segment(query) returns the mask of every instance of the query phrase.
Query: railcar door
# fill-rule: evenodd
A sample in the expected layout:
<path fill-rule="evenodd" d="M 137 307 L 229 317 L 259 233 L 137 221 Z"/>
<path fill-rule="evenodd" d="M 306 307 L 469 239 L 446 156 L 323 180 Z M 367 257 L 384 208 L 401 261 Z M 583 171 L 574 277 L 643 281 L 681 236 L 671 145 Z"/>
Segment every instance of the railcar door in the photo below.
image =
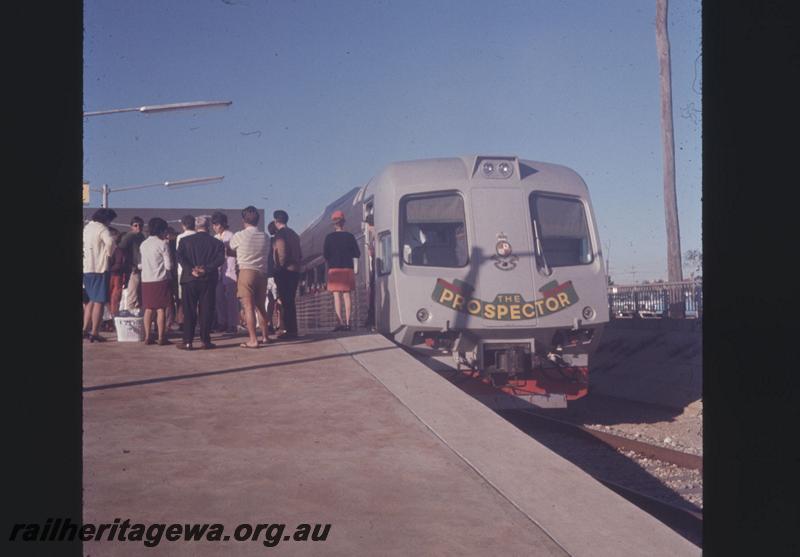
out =
<path fill-rule="evenodd" d="M 374 296 L 376 329 L 382 333 L 388 333 L 390 328 L 391 288 L 392 264 L 391 231 L 387 230 L 378 233 L 375 249 L 375 291 Z"/>
<path fill-rule="evenodd" d="M 530 220 L 527 216 L 527 202 L 524 191 L 519 188 L 501 187 L 476 187 L 471 189 L 472 224 L 471 259 L 470 268 L 474 277 L 474 292 L 472 296 L 480 300 L 481 306 L 480 318 L 476 325 L 482 327 L 536 327 L 538 319 L 535 304 L 537 293 L 534 275 L 535 265 Z"/>

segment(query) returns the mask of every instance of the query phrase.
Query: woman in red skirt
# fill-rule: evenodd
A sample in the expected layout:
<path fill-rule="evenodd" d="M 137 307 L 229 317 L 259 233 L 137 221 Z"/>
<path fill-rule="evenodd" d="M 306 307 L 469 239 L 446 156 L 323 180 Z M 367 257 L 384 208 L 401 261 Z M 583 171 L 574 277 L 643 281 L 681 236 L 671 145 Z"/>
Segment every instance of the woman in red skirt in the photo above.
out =
<path fill-rule="evenodd" d="M 166 337 L 166 311 L 171 302 L 172 292 L 170 279 L 172 266 L 168 243 L 166 239 L 167 223 L 164 219 L 156 217 L 151 219 L 148 224 L 149 237 L 143 241 L 140 247 L 142 269 L 141 274 L 142 302 L 144 313 L 145 345 L 157 344 L 151 335 L 152 316 L 155 309 L 159 345 L 167 345 L 172 344 Z"/>
<path fill-rule="evenodd" d="M 360 257 L 360 251 L 353 234 L 344 230 L 345 219 L 343 211 L 338 210 L 333 212 L 331 217 L 335 230 L 326 236 L 323 251 L 328 267 L 327 282 L 327 290 L 333 293 L 335 311 L 338 323 L 333 331 L 351 331 L 351 293 L 355 288 L 354 266 L 353 260 Z M 344 320 L 342 316 L 342 305 L 339 293 L 344 300 Z"/>

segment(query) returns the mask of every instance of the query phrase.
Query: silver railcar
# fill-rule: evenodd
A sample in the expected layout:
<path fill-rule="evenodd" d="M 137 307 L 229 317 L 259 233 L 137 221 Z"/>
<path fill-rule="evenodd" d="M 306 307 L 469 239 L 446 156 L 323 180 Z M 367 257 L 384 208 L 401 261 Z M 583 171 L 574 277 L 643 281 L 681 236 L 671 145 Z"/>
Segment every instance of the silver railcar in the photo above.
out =
<path fill-rule="evenodd" d="M 423 343 L 451 350 L 458 364 L 477 371 L 495 386 L 511 388 L 516 392 L 573 399 L 586 395 L 588 383 L 588 355 L 595 349 L 609 317 L 606 272 L 588 187 L 576 172 L 563 166 L 505 156 L 467 156 L 392 163 L 360 189 L 352 190 L 327 207 L 323 215 L 302 234 L 305 273 L 299 298 L 299 321 L 307 330 L 332 325 L 331 295 L 323 295 L 325 271 L 321 255 L 323 236 L 332 229 L 328 220 L 331 210 L 345 210 L 349 229 L 365 244 L 357 268 L 356 319 L 364 320 L 370 296 L 374 296 L 376 330 L 409 347 Z M 366 257 L 367 230 L 362 220 L 371 213 L 374 220 L 374 267 Z M 374 288 L 368 293 L 370 272 L 374 279 Z"/>

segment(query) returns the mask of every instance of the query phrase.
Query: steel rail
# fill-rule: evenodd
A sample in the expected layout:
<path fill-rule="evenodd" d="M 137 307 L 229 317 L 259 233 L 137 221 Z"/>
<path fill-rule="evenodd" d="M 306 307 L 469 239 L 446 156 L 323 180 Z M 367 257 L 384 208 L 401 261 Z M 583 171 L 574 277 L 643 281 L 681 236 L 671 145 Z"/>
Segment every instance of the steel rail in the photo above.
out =
<path fill-rule="evenodd" d="M 591 437 L 611 447 L 616 449 L 633 451 L 644 456 L 682 467 L 703 471 L 703 460 L 702 456 L 692 454 L 664 447 L 593 429 L 585 426 L 543 415 L 537 412 L 529 410 L 504 410 L 503 413 L 514 413 L 532 417 L 543 422 L 547 422 L 572 434 L 587 437 Z"/>

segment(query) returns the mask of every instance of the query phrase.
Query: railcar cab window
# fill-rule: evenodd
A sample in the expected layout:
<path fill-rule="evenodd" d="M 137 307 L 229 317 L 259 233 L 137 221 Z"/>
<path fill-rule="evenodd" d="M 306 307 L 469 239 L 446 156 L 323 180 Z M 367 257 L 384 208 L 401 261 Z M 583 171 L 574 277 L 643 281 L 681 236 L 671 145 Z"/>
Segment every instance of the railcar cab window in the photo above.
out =
<path fill-rule="evenodd" d="M 401 200 L 401 240 L 403 262 L 407 265 L 445 267 L 462 267 L 468 264 L 466 229 L 463 197 L 456 192 L 418 195 L 408 195 Z"/>
<path fill-rule="evenodd" d="M 580 199 L 533 192 L 529 198 L 529 202 L 534 234 L 538 234 L 542 255 L 548 266 L 557 267 L 590 264 L 593 260 L 589 230 L 583 203 Z"/>

